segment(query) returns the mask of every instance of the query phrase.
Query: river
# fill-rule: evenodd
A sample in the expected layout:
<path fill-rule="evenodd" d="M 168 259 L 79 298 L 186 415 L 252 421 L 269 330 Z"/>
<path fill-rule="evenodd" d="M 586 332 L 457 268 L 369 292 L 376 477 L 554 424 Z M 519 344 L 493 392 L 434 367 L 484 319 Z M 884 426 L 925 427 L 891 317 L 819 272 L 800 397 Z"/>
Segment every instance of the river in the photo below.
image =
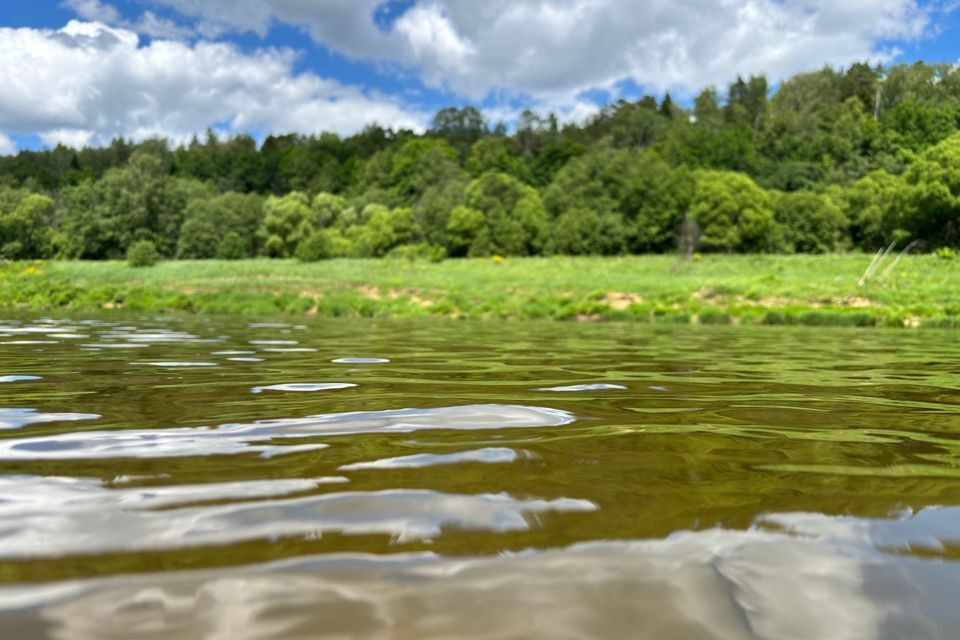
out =
<path fill-rule="evenodd" d="M 764 327 L 360 320 L 260 321 L 226 317 L 13 318 L 0 322 L 0 626 L 2 638 L 516 638 L 955 638 L 960 631 L 960 398 L 960 341 L 953 332 Z"/>

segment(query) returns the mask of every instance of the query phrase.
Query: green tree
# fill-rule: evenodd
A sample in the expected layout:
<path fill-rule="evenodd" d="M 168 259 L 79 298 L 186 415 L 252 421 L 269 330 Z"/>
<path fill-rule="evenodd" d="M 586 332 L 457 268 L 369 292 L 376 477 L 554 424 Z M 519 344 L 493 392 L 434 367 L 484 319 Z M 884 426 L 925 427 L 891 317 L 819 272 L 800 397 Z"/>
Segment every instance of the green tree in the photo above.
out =
<path fill-rule="evenodd" d="M 479 140 L 471 147 L 466 163 L 466 168 L 472 176 L 476 177 L 490 171 L 507 174 L 522 181 L 530 183 L 530 171 L 521 158 L 513 153 L 513 144 L 505 137 L 493 137 Z"/>
<path fill-rule="evenodd" d="M 159 260 L 160 256 L 154 243 L 149 240 L 139 240 L 131 245 L 127 251 L 127 261 L 130 266 L 138 268 L 152 266 Z"/>
<path fill-rule="evenodd" d="M 187 220 L 183 225 L 180 232 L 176 257 L 180 259 L 208 259 L 216 257 L 221 238 L 212 222 L 199 217 L 194 217 Z"/>
<path fill-rule="evenodd" d="M 295 254 L 297 259 L 303 262 L 312 262 L 332 258 L 332 247 L 327 231 L 321 230 L 312 233 L 301 241 L 298 246 Z"/>
<path fill-rule="evenodd" d="M 487 133 L 488 129 L 484 118 L 478 110 L 470 105 L 462 108 L 449 107 L 442 109 L 435 114 L 430 132 L 444 138 L 464 156 L 473 144 Z"/>
<path fill-rule="evenodd" d="M 217 249 L 217 258 L 223 260 L 239 260 L 249 256 L 249 239 L 245 239 L 238 233 L 234 231 L 230 231 L 219 241 Z"/>
<path fill-rule="evenodd" d="M 960 240 L 960 135 L 955 135 L 927 150 L 904 174 L 905 188 L 899 201 L 901 206 L 898 226 L 906 237 L 925 241 L 932 247 L 957 244 Z"/>
<path fill-rule="evenodd" d="M 545 204 L 552 218 L 558 219 L 569 211 L 594 211 L 603 219 L 612 216 L 619 218 L 619 223 L 608 227 L 623 233 L 615 241 L 604 244 L 616 254 L 624 249 L 635 252 L 667 250 L 672 245 L 676 230 L 689 204 L 693 189 L 693 180 L 688 172 L 672 168 L 654 153 L 607 149 L 587 154 L 570 162 L 558 175 L 545 194 Z"/>
<path fill-rule="evenodd" d="M 847 236 L 848 222 L 842 210 L 828 198 L 814 192 L 801 191 L 790 193 L 772 193 L 774 217 L 782 230 L 786 247 L 794 251 L 806 253 L 827 253 L 841 248 Z"/>
<path fill-rule="evenodd" d="M 870 173 L 839 192 L 841 205 L 851 225 L 851 238 L 856 246 L 869 251 L 875 251 L 886 246 L 895 239 L 899 225 L 899 204 L 902 200 L 906 185 L 901 177 L 892 175 L 881 169 Z"/>
<path fill-rule="evenodd" d="M 488 172 L 471 182 L 466 191 L 465 204 L 469 208 L 484 214 L 484 224 L 471 246 L 470 255 L 529 255 L 537 253 L 542 246 L 543 235 L 546 227 L 546 214 L 541 197 L 535 189 L 506 174 Z"/>
<path fill-rule="evenodd" d="M 100 181 L 86 182 L 64 190 L 63 198 L 68 213 L 64 222 L 67 240 L 67 254 L 73 257 L 92 258 L 120 258 L 134 241 L 144 239 L 152 240 L 162 256 L 172 256 L 176 253 L 179 231 L 183 222 L 188 202 L 195 198 L 209 197 L 211 191 L 209 187 L 190 179 L 178 179 L 170 176 L 168 162 L 162 157 L 138 151 L 131 158 L 127 166 L 108 170 Z"/>
<path fill-rule="evenodd" d="M 259 238 L 263 241 L 267 255 L 271 257 L 291 257 L 301 241 L 313 233 L 313 211 L 310 206 L 310 198 L 302 192 L 292 192 L 282 197 L 270 196 L 264 204 L 264 217 L 262 226 L 258 233 Z"/>
<path fill-rule="evenodd" d="M 701 230 L 700 244 L 707 251 L 737 251 L 754 252 L 773 251 L 779 248 L 780 242 L 777 225 L 774 219 L 768 195 L 747 176 L 733 172 L 703 171 L 696 174 L 696 187 L 689 213 Z"/>
<path fill-rule="evenodd" d="M 413 242 L 417 239 L 417 231 L 413 211 L 408 208 L 389 209 L 383 206 L 371 205 L 364 212 L 363 217 L 368 221 L 364 224 L 352 227 L 347 231 L 347 236 L 356 246 L 358 254 L 365 257 L 382 257 L 395 247 Z"/>
<path fill-rule="evenodd" d="M 0 213 L 0 256 L 7 259 L 44 258 L 53 256 L 53 234 L 52 225 L 55 214 L 54 202 L 49 197 L 37 194 L 30 194 L 23 198 L 10 213 Z"/>
<path fill-rule="evenodd" d="M 462 257 L 468 255 L 471 249 L 487 223 L 483 212 L 461 205 L 454 208 L 451 213 L 446 228 L 446 246 L 448 254 L 454 257 Z"/>
<path fill-rule="evenodd" d="M 358 213 L 345 197 L 327 192 L 321 192 L 314 197 L 311 204 L 312 211 L 311 223 L 318 228 L 326 228 L 335 226 L 344 228 L 357 223 L 359 219 Z"/>
<path fill-rule="evenodd" d="M 611 212 L 598 213 L 595 209 L 584 209 L 572 208 L 566 210 L 555 220 L 551 223 L 549 234 L 546 244 L 546 252 L 550 254 L 585 255 L 612 255 L 624 252 L 626 235 L 622 218 Z"/>

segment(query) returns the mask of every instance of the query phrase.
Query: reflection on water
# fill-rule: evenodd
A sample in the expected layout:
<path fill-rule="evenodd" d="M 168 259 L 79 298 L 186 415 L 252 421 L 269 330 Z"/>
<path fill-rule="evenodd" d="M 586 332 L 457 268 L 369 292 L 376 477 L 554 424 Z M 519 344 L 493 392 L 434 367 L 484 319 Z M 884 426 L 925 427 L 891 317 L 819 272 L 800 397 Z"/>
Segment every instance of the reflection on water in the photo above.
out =
<path fill-rule="evenodd" d="M 399 542 L 432 538 L 441 534 L 444 527 L 499 532 L 529 529 L 528 516 L 548 512 L 593 512 L 596 506 L 585 500 L 520 500 L 504 494 L 457 495 L 421 490 L 391 490 L 376 492 L 342 492 L 280 500 L 284 495 L 314 490 L 320 485 L 344 483 L 347 478 L 239 482 L 144 489 L 107 489 L 90 480 L 7 476 L 0 484 L 3 494 L 13 496 L 0 504 L 0 544 L 5 558 L 157 549 L 232 543 L 249 539 L 294 536 L 321 536 L 327 532 L 387 535 Z M 183 506 L 202 501 L 230 501 L 224 504 L 197 507 Z"/>
<path fill-rule="evenodd" d="M 344 637 L 403 638 L 498 637 L 589 638 L 955 638 L 960 616 L 953 602 L 960 577 L 960 346 L 951 333 L 606 325 L 322 321 L 308 325 L 223 319 L 127 318 L 121 321 L 33 319 L 0 321 L 0 627 L 3 638 Z"/>
<path fill-rule="evenodd" d="M 663 638 L 769 639 L 953 638 L 960 618 L 954 603 L 956 580 L 951 566 L 909 558 L 883 557 L 860 537 L 836 537 L 813 540 L 755 531 L 710 530 L 653 541 L 584 543 L 560 550 L 530 551 L 493 558 L 447 558 L 432 554 L 330 555 L 235 570 L 122 578 L 0 591 L 0 623 L 24 635 L 41 629 L 54 638 L 92 639 L 129 638 L 133 629 L 148 637 L 314 638 L 319 637 L 422 638 L 494 637 L 515 638 Z"/>
<path fill-rule="evenodd" d="M 357 385 L 350 383 L 288 383 L 259 387 L 255 387 L 250 390 L 254 393 L 261 393 L 265 391 L 300 392 L 310 392 L 336 390 L 356 387 Z"/>
<path fill-rule="evenodd" d="M 8 375 L 4 376 L 0 376 L 0 383 L 11 383 L 16 382 L 35 381 L 43 379 L 38 376 L 9 375 Z"/>
<path fill-rule="evenodd" d="M 34 409 L 20 409 L 0 408 L 0 429 L 19 429 L 25 426 L 36 424 L 99 419 L 102 416 L 95 414 L 69 413 L 41 413 Z"/>
<path fill-rule="evenodd" d="M 517 451 L 509 448 L 491 447 L 473 451 L 469 451 L 450 454 L 421 454 L 383 459 L 367 462 L 360 462 L 341 466 L 340 471 L 349 471 L 377 469 L 397 469 L 418 468 L 439 465 L 459 464 L 469 462 L 492 463 L 508 463 L 515 462 L 518 457 Z"/>
<path fill-rule="evenodd" d="M 627 387 L 620 385 L 601 383 L 596 384 L 588 384 L 564 386 L 542 388 L 541 391 L 564 392 L 595 391 L 612 390 L 627 390 Z"/>
<path fill-rule="evenodd" d="M 304 418 L 257 421 L 252 424 L 229 424 L 214 428 L 174 428 L 147 430 L 92 431 L 0 440 L 0 460 L 35 460 L 101 458 L 139 458 L 219 455 L 257 451 L 263 456 L 326 448 L 326 443 L 290 446 L 264 444 L 278 438 L 302 438 L 379 433 L 407 433 L 422 430 L 472 430 L 560 426 L 574 420 L 567 412 L 545 408 L 498 405 L 475 406 L 316 415 Z M 52 421 L 72 414 L 42 414 L 36 421 Z"/>

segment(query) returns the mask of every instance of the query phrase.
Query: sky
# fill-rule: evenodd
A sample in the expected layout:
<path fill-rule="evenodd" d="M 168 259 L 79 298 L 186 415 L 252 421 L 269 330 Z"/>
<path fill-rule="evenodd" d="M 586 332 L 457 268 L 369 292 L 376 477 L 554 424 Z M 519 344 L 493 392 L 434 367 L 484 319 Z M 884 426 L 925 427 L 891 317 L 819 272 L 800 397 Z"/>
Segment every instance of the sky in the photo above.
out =
<path fill-rule="evenodd" d="M 707 86 L 723 87 L 738 76 L 765 73 L 773 84 L 796 73 L 863 60 L 888 64 L 915 61 L 960 62 L 960 0 L 29 0 L 0 0 L 0 155 L 57 145 L 103 145 L 118 135 L 138 140 L 159 135 L 180 143 L 210 127 L 225 135 L 248 133 L 260 138 L 272 133 L 353 133 L 370 124 L 423 131 L 439 107 L 474 105 L 491 121 L 511 123 L 523 109 L 554 112 L 564 121 L 583 121 L 606 102 L 668 92 L 682 103 Z"/>

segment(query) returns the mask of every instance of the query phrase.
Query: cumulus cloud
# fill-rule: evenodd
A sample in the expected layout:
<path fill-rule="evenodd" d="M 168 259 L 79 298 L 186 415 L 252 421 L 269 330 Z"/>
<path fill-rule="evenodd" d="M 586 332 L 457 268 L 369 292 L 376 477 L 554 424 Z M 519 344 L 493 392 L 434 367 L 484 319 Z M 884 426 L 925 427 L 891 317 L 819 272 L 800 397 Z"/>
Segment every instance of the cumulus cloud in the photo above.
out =
<path fill-rule="evenodd" d="M 726 82 L 738 74 L 767 72 L 774 79 L 824 64 L 843 64 L 860 59 L 886 59 L 892 54 L 879 43 L 886 40 L 920 37 L 929 19 L 913 0 L 720 0 L 654 0 L 626 3 L 614 0 L 491 0 L 478 4 L 467 0 L 426 0 L 403 16 L 394 26 L 394 36 L 407 42 L 427 82 L 444 84 L 467 95 L 480 96 L 494 87 L 537 95 L 569 94 L 591 88 L 610 88 L 625 80 L 658 90 L 674 89 L 690 93 L 710 84 Z M 424 40 L 419 32 L 431 29 L 436 35 L 448 30 L 471 52 L 451 63 L 449 38 L 435 37 L 431 46 L 414 46 Z"/>
<path fill-rule="evenodd" d="M 88 21 L 97 21 L 110 24 L 114 24 L 120 22 L 122 18 L 118 10 L 112 5 L 103 3 L 99 0 L 64 0 L 61 6 L 71 9 L 81 18 Z"/>
<path fill-rule="evenodd" d="M 311 73 L 295 73 L 296 52 L 284 49 L 268 49 L 246 52 L 224 42 L 155 40 L 144 46 L 135 32 L 94 22 L 73 21 L 61 30 L 0 28 L 0 86 L 4 86 L 4 97 L 0 104 L 0 132 L 38 134 L 46 143 L 99 144 L 119 135 L 141 138 L 157 135 L 183 139 L 214 124 L 234 131 L 311 132 L 328 131 L 353 132 L 372 122 L 390 126 L 420 129 L 428 117 L 394 100 Z"/>
<path fill-rule="evenodd" d="M 179 24 L 169 19 L 160 17 L 150 11 L 145 11 L 137 21 L 126 20 L 114 6 L 99 0 L 63 0 L 60 5 L 71 10 L 84 20 L 103 23 L 111 26 L 124 28 L 145 35 L 157 38 L 170 39 L 182 39 L 196 35 L 196 30 Z"/>
<path fill-rule="evenodd" d="M 386 29 L 379 28 L 373 16 L 386 0 L 152 0 L 201 21 L 209 29 L 249 31 L 266 34 L 275 20 L 307 28 L 317 42 L 354 58 L 395 62 L 414 70 L 428 86 L 447 89 L 476 100 L 500 91 L 547 101 L 568 100 L 587 89 L 613 89 L 626 80 L 651 89 L 691 93 L 709 85 L 725 83 L 739 74 L 766 73 L 774 81 L 824 64 L 843 65 L 859 60 L 886 61 L 898 53 L 884 43 L 918 39 L 930 28 L 932 8 L 924 8 L 914 0 L 597 0 L 420 0 Z"/>
<path fill-rule="evenodd" d="M 0 131 L 0 156 L 11 155 L 16 152 L 16 144 L 7 136 Z"/>
<path fill-rule="evenodd" d="M 921 3 L 917 0 L 483 0 L 418 0 L 410 5 L 384 0 L 141 0 L 149 9 L 137 17 L 125 17 L 107 0 L 62 0 L 85 21 L 58 31 L 0 30 L 0 81 L 13 88 L 0 104 L 0 130 L 39 133 L 43 140 L 98 142 L 114 134 L 183 136 L 215 123 L 229 130 L 353 131 L 373 119 L 386 125 L 418 128 L 428 119 L 414 107 L 311 73 L 294 73 L 295 52 L 272 49 L 248 52 L 216 40 L 233 31 L 268 37 L 273 26 L 281 22 L 307 30 L 315 42 L 352 59 L 376 63 L 384 74 L 416 75 L 425 86 L 485 104 L 490 119 L 512 121 L 522 105 L 555 112 L 564 120 L 580 120 L 597 111 L 589 92 L 600 89 L 618 98 L 627 82 L 648 90 L 689 96 L 709 85 L 721 86 L 740 75 L 765 73 L 773 83 L 801 71 L 862 60 L 887 61 L 897 56 L 896 44 L 914 41 L 935 30 L 938 16 L 955 8 L 953 0 Z M 387 23 L 377 19 L 388 5 L 402 10 Z M 154 38 L 146 46 L 136 34 Z"/>

